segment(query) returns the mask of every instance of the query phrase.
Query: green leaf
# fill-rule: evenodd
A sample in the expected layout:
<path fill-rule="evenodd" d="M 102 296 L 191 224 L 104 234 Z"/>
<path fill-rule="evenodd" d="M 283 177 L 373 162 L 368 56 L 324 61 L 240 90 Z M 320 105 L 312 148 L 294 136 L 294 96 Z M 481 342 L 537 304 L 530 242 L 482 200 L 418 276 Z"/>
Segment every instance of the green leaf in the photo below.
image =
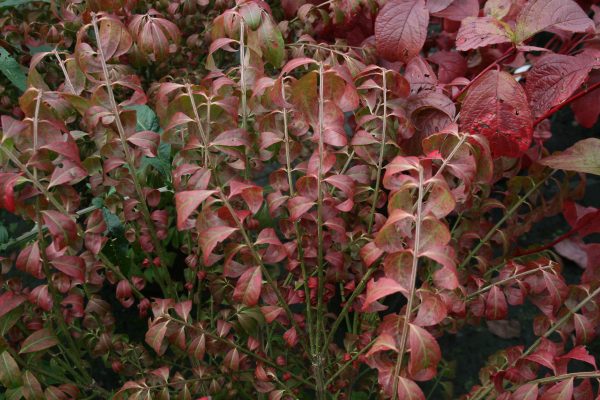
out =
<path fill-rule="evenodd" d="M 159 132 L 160 128 L 159 124 L 158 119 L 155 113 L 151 108 L 146 105 L 134 105 L 126 108 L 136 110 L 136 131 L 148 131 Z"/>
<path fill-rule="evenodd" d="M 39 2 L 50 3 L 50 0 L 3 0 L 5 1 L 0 1 L 0 8 L 11 7 L 15 7 L 21 5 L 23 5 L 34 2 Z"/>
<path fill-rule="evenodd" d="M 25 339 L 19 352 L 21 354 L 27 353 L 31 353 L 47 349 L 56 345 L 59 343 L 55 335 L 48 330 L 44 328 L 35 332 Z"/>
<path fill-rule="evenodd" d="M 596 138 L 587 138 L 576 143 L 571 147 L 559 154 L 549 156 L 541 160 L 540 164 L 548 166 L 552 168 L 600 175 L 600 139 Z"/>
<path fill-rule="evenodd" d="M 27 80 L 26 76 L 21 69 L 21 67 L 19 64 L 5 49 L 0 47 L 0 70 L 7 78 L 14 85 L 23 92 L 27 87 Z"/>
<path fill-rule="evenodd" d="M 280 67 L 283 61 L 285 55 L 283 38 L 281 32 L 276 24 L 271 19 L 268 15 L 265 14 L 262 22 L 258 30 L 258 35 L 266 60 L 275 67 Z"/>
<path fill-rule="evenodd" d="M 16 362 L 10 354 L 6 350 L 0 354 L 0 383 L 8 388 L 13 388 L 18 386 L 22 383 L 21 374 L 18 366 Z"/>

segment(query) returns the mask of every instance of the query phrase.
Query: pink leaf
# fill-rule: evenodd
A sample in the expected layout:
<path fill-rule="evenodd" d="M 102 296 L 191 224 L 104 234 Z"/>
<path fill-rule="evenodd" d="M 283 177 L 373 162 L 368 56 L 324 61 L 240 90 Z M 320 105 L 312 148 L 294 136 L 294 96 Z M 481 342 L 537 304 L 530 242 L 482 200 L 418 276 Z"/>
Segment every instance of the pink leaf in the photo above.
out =
<path fill-rule="evenodd" d="M 35 332 L 25 339 L 23 343 L 19 352 L 20 354 L 29 353 L 40 351 L 54 346 L 58 344 L 59 342 L 55 335 L 48 330 L 44 328 L 39 330 Z"/>
<path fill-rule="evenodd" d="M 502 291 L 498 286 L 492 286 L 488 293 L 486 297 L 486 318 L 489 320 L 501 320 L 506 319 L 508 313 L 508 309 L 505 295 Z"/>
<path fill-rule="evenodd" d="M 573 388 L 574 378 L 570 378 L 560 382 L 554 385 L 543 394 L 542 395 L 539 400 L 571 400 L 573 395 Z"/>
<path fill-rule="evenodd" d="M 386 3 L 379 12 L 375 22 L 375 36 L 378 53 L 384 58 L 390 61 L 401 61 L 406 62 L 419 53 L 426 39 L 429 19 L 429 13 L 425 5 L 425 0 L 391 0 Z"/>
<path fill-rule="evenodd" d="M 421 303 L 418 310 L 417 315 L 413 321 L 415 325 L 423 327 L 436 325 L 442 321 L 447 315 L 447 309 L 445 304 L 441 298 L 436 294 L 426 290 L 418 291 L 421 298 Z"/>
<path fill-rule="evenodd" d="M 538 397 L 538 383 L 528 383 L 519 387 L 512 395 L 511 400 L 536 400 Z"/>
<path fill-rule="evenodd" d="M 0 317 L 1 317 L 8 313 L 22 304 L 26 299 L 26 297 L 22 295 L 14 293 L 10 291 L 6 291 L 0 295 Z"/>

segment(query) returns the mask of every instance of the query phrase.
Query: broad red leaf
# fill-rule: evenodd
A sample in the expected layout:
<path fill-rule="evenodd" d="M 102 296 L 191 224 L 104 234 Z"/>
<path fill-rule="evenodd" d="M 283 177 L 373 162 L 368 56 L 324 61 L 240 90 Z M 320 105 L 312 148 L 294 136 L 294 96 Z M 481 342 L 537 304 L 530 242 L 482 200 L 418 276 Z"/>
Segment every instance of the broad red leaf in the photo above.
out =
<path fill-rule="evenodd" d="M 124 25 L 115 17 L 106 17 L 101 20 L 99 26 L 100 43 L 105 57 L 108 60 L 114 57 L 118 57 L 128 52 L 133 43 L 132 37 Z"/>
<path fill-rule="evenodd" d="M 168 320 L 160 320 L 152 323 L 150 327 L 147 331 L 145 337 L 145 341 L 159 356 L 163 354 L 166 350 L 167 346 L 163 343 L 170 321 Z"/>
<path fill-rule="evenodd" d="M 203 201 L 216 192 L 215 190 L 193 190 L 191 191 L 183 191 L 175 194 L 175 204 L 177 212 L 177 227 L 179 231 L 185 229 L 185 223 L 187 219 L 191 214 Z"/>
<path fill-rule="evenodd" d="M 573 323 L 575 328 L 576 344 L 586 344 L 591 342 L 595 337 L 595 330 L 594 325 L 589 318 L 583 315 L 577 313 L 573 315 Z"/>
<path fill-rule="evenodd" d="M 571 0 L 530 0 L 525 3 L 517 18 L 515 30 L 515 39 L 516 43 L 520 43 L 529 38 L 538 32 L 551 29 L 558 29 L 570 32 L 594 32 L 595 27 L 593 22 L 575 1 Z"/>
<path fill-rule="evenodd" d="M 391 350 L 398 352 L 396 340 L 392 334 L 386 332 L 382 332 L 377 338 L 365 356 L 370 356 L 378 352 L 384 351 Z"/>
<path fill-rule="evenodd" d="M 475 81 L 468 91 L 462 107 L 460 125 L 462 130 L 475 134 L 481 134 L 488 139 L 493 156 L 498 157 L 502 156 L 517 157 L 528 149 L 532 139 L 533 131 L 532 115 L 525 92 L 510 74 L 502 71 L 491 70 Z"/>
<path fill-rule="evenodd" d="M 206 339 L 205 334 L 200 334 L 192 339 L 188 347 L 187 352 L 197 360 L 203 360 L 206 349 Z"/>
<path fill-rule="evenodd" d="M 453 51 L 439 51 L 434 53 L 428 57 L 432 62 L 438 65 L 438 78 L 441 83 L 450 83 L 456 78 L 464 76 L 467 70 L 467 60 L 457 52 Z"/>
<path fill-rule="evenodd" d="M 25 339 L 23 343 L 19 352 L 20 354 L 29 353 L 40 351 L 54 346 L 58 344 L 59 342 L 55 335 L 50 332 L 49 330 L 44 328 L 39 330 L 35 332 Z"/>
<path fill-rule="evenodd" d="M 359 253 L 364 265 L 368 268 L 382 255 L 383 255 L 383 251 L 376 246 L 373 242 L 369 242 L 360 249 Z"/>
<path fill-rule="evenodd" d="M 27 273 L 38 279 L 42 279 L 44 276 L 42 269 L 39 246 L 37 241 L 22 250 L 19 254 L 16 261 L 16 268 Z"/>
<path fill-rule="evenodd" d="M 489 291 L 486 297 L 486 308 L 485 315 L 488 320 L 502 320 L 507 318 L 508 312 L 508 308 L 505 295 L 499 287 L 495 285 Z"/>
<path fill-rule="evenodd" d="M 68 159 L 61 160 L 62 166 L 55 168 L 50 178 L 48 188 L 66 184 L 73 185 L 77 183 L 86 178 L 88 174 L 84 168 Z"/>
<path fill-rule="evenodd" d="M 400 376 L 398 378 L 398 400 L 425 400 L 425 397 L 421 389 L 413 380 Z"/>
<path fill-rule="evenodd" d="M 535 118 L 539 117 L 556 105 L 560 104 L 571 96 L 583 84 L 592 68 L 592 63 L 590 57 L 583 55 L 573 56 L 558 54 L 552 54 L 541 57 L 527 75 L 526 88 L 532 110 Z"/>
<path fill-rule="evenodd" d="M 410 323 L 409 332 L 409 337 L 410 355 L 408 369 L 410 376 L 417 381 L 426 381 L 433 378 L 437 372 L 437 365 L 441 358 L 441 353 L 439 345 L 433 336 L 427 330 Z"/>
<path fill-rule="evenodd" d="M 22 295 L 13 293 L 12 291 L 6 291 L 0 295 L 0 317 L 1 317 L 8 313 L 22 304 L 26 299 L 26 297 Z"/>
<path fill-rule="evenodd" d="M 407 293 L 407 289 L 396 281 L 392 279 L 383 277 L 384 278 L 379 278 L 376 282 L 373 278 L 367 283 L 366 296 L 362 309 L 365 311 L 369 308 L 371 304 L 386 296 L 399 292 Z"/>
<path fill-rule="evenodd" d="M 287 205 L 288 209 L 290 213 L 290 220 L 296 221 L 309 210 L 313 207 L 315 203 L 308 198 L 303 196 L 296 196 L 288 200 Z"/>
<path fill-rule="evenodd" d="M 434 16 L 444 18 L 453 21 L 459 22 L 467 18 L 477 16 L 479 12 L 479 0 L 454 0 L 448 7 L 443 10 L 438 12 L 432 13 Z"/>
<path fill-rule="evenodd" d="M 538 397 L 538 383 L 527 383 L 516 389 L 509 400 L 536 400 Z"/>
<path fill-rule="evenodd" d="M 445 304 L 441 298 L 436 294 L 426 290 L 422 290 L 417 293 L 421 298 L 421 303 L 418 310 L 417 315 L 413 321 L 415 325 L 423 327 L 436 325 L 442 321 L 447 315 L 447 309 Z"/>
<path fill-rule="evenodd" d="M 575 144 L 561 153 L 550 156 L 545 158 L 540 161 L 541 164 L 557 169 L 600 175 L 600 139 L 596 138 L 589 138 L 580 141 Z"/>
<path fill-rule="evenodd" d="M 141 149 L 144 154 L 148 157 L 156 157 L 158 144 L 160 140 L 160 136 L 158 133 L 151 131 L 140 131 L 130 136 L 127 140 L 129 143 L 133 144 Z"/>
<path fill-rule="evenodd" d="M 208 229 L 204 231 L 200 232 L 199 244 L 202 250 L 204 263 L 208 265 L 209 263 L 209 257 L 216 245 L 226 239 L 234 232 L 238 230 L 238 228 L 226 226 L 217 226 Z"/>
<path fill-rule="evenodd" d="M 490 17 L 480 17 L 482 18 L 469 17 L 462 21 L 461 26 L 457 34 L 456 41 L 456 48 L 460 51 L 466 51 L 495 44 L 507 43 L 511 41 L 510 33 L 506 31 L 506 26 L 494 18 Z"/>
<path fill-rule="evenodd" d="M 84 261 L 81 257 L 75 256 L 66 255 L 62 255 L 52 260 L 51 263 L 56 269 L 62 272 L 68 276 L 77 280 L 83 282 L 85 277 L 85 266 Z"/>
<path fill-rule="evenodd" d="M 597 369 L 596 362 L 594 356 L 590 354 L 584 346 L 577 346 L 564 355 L 560 356 L 561 359 L 569 359 L 578 360 L 589 364 L 595 368 L 593 369 Z"/>
<path fill-rule="evenodd" d="M 554 360 L 554 356 L 550 352 L 543 350 L 537 350 L 537 351 L 525 357 L 525 359 L 534 362 L 551 370 L 556 373 L 556 365 Z"/>
<path fill-rule="evenodd" d="M 401 61 L 406 62 L 418 54 L 423 46 L 426 38 L 429 19 L 429 13 L 425 5 L 425 0 L 391 0 L 386 3 L 379 12 L 375 22 L 375 36 L 378 53 L 384 58 L 390 61 Z"/>
<path fill-rule="evenodd" d="M 539 400 L 571 400 L 573 395 L 573 388 L 574 378 L 570 378 L 560 382 L 554 385 L 550 388 L 544 393 L 542 395 Z"/>
<path fill-rule="evenodd" d="M 234 300 L 242 303 L 248 306 L 254 306 L 257 304 L 260 297 L 262 285 L 262 272 L 260 267 L 256 266 L 248 269 L 240 276 L 236 285 L 233 295 Z"/>
<path fill-rule="evenodd" d="M 67 215 L 65 215 L 60 212 L 53 210 L 46 210 L 42 212 L 45 225 L 47 225 L 50 232 L 56 242 L 61 248 L 73 242 L 77 239 L 77 224 Z"/>
<path fill-rule="evenodd" d="M 16 212 L 15 211 L 14 186 L 20 174 L 12 173 L 0 173 L 0 208 L 3 208 L 12 213 Z"/>
<path fill-rule="evenodd" d="M 594 90 L 581 97 L 573 101 L 571 105 L 577 121 L 580 125 L 586 128 L 592 128 L 600 115 L 600 90 Z M 595 84 L 600 82 L 600 70 L 595 70 L 590 73 L 590 78 L 587 84 L 590 85 Z"/>

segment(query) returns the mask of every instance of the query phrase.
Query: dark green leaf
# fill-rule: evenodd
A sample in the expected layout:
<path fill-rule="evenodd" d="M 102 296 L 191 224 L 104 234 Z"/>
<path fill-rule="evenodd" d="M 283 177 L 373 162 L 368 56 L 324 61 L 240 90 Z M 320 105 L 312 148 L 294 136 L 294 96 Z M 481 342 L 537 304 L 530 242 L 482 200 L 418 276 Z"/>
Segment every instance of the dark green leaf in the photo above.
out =
<path fill-rule="evenodd" d="M 25 91 L 27 87 L 27 80 L 26 76 L 23 72 L 19 64 L 4 48 L 0 48 L 0 70 L 7 78 L 13 84 L 22 91 Z M 0 8 L 1 8 L 4 3 L 0 3 Z"/>

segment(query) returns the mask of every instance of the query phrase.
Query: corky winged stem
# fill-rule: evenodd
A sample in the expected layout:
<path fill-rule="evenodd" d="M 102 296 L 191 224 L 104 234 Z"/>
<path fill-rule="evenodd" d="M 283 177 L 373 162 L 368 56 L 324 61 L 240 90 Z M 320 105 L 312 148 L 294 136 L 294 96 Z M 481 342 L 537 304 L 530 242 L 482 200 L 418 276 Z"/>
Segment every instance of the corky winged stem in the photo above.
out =
<path fill-rule="evenodd" d="M 419 255 L 422 215 L 422 206 L 424 193 L 423 170 L 420 165 L 418 172 L 419 176 L 418 196 L 417 203 L 417 209 L 415 223 L 415 233 L 414 240 L 413 257 L 411 269 L 410 286 L 408 289 L 408 296 L 405 314 L 403 320 L 398 319 L 398 328 L 400 328 L 400 323 L 402 323 L 401 337 L 398 349 L 398 353 L 393 375 L 392 374 L 393 384 L 392 400 L 396 400 L 398 395 L 398 386 L 401 367 L 405 351 L 409 328 L 410 321 L 414 302 Z"/>
<path fill-rule="evenodd" d="M 156 275 L 163 281 L 162 288 L 166 295 L 177 298 L 175 287 L 167 270 L 166 259 L 163 247 L 158 238 L 143 191 L 135 170 L 135 161 L 127 143 L 127 137 L 120 116 L 119 110 L 115 99 L 111 80 L 109 74 L 105 56 L 102 48 L 98 26 L 98 22 L 96 14 L 92 12 L 92 25 L 97 42 L 98 55 L 101 63 L 107 92 L 117 128 L 121 144 L 134 185 L 144 220 L 149 232 L 154 248 L 158 255 L 161 266 Z"/>
<path fill-rule="evenodd" d="M 459 266 L 458 269 L 464 269 L 472 258 L 476 255 L 483 245 L 484 245 L 495 235 L 497 231 L 514 213 L 518 211 L 519 207 L 534 193 L 545 183 L 547 179 L 551 177 L 556 172 L 554 169 L 552 172 L 533 185 L 531 189 L 512 206 L 503 216 L 487 233 L 479 242 L 468 254 Z"/>
<path fill-rule="evenodd" d="M 298 221 L 294 221 L 294 225 L 296 237 L 298 257 L 302 273 L 305 298 L 305 302 L 309 340 L 309 347 L 311 352 L 314 352 L 314 338 L 312 308 L 310 301 L 310 289 L 308 286 L 308 275 L 304 258 L 304 252 L 302 244 L 302 233 Z M 294 197 L 294 184 L 292 174 L 290 144 L 290 140 L 288 127 L 287 110 L 284 105 L 282 112 L 284 128 L 284 138 L 286 165 L 286 169 L 288 181 L 290 198 Z M 285 90 L 285 82 L 282 76 L 281 95 L 284 101 L 286 97 Z"/>
<path fill-rule="evenodd" d="M 318 399 L 323 399 L 325 389 L 323 379 L 323 364 L 324 348 L 321 348 L 321 339 L 323 339 L 323 345 L 326 346 L 325 337 L 324 321 L 323 300 L 324 285 L 325 275 L 324 271 L 323 226 L 323 192 L 322 188 L 323 174 L 324 150 L 324 141 L 323 137 L 324 125 L 324 74 L 323 63 L 319 63 L 319 89 L 318 112 L 318 131 L 319 137 L 318 148 L 319 158 L 317 182 L 317 242 L 318 247 L 317 256 L 317 276 L 318 280 L 317 301 L 317 308 L 315 340 L 315 352 L 313 362 L 316 368 L 317 390 Z"/>
<path fill-rule="evenodd" d="M 498 369 L 506 369 L 510 367 L 520 360 L 534 352 L 537 347 L 541 344 L 543 340 L 547 338 L 559 329 L 563 325 L 578 311 L 594 298 L 600 295 L 600 286 L 591 293 L 574 307 L 568 310 L 566 314 L 564 315 L 557 321 L 542 335 L 521 355 L 521 357 L 516 359 L 511 363 L 505 361 Z M 478 389 L 478 390 L 470 400 L 484 400 L 494 387 L 488 383 Z"/>
<path fill-rule="evenodd" d="M 372 230 L 379 194 L 381 176 L 383 168 L 387 127 L 387 87 L 386 70 L 382 68 L 382 84 L 383 106 L 383 113 L 381 139 L 377 168 L 375 188 L 374 190 L 373 201 L 369 217 L 367 233 L 370 234 Z"/>

